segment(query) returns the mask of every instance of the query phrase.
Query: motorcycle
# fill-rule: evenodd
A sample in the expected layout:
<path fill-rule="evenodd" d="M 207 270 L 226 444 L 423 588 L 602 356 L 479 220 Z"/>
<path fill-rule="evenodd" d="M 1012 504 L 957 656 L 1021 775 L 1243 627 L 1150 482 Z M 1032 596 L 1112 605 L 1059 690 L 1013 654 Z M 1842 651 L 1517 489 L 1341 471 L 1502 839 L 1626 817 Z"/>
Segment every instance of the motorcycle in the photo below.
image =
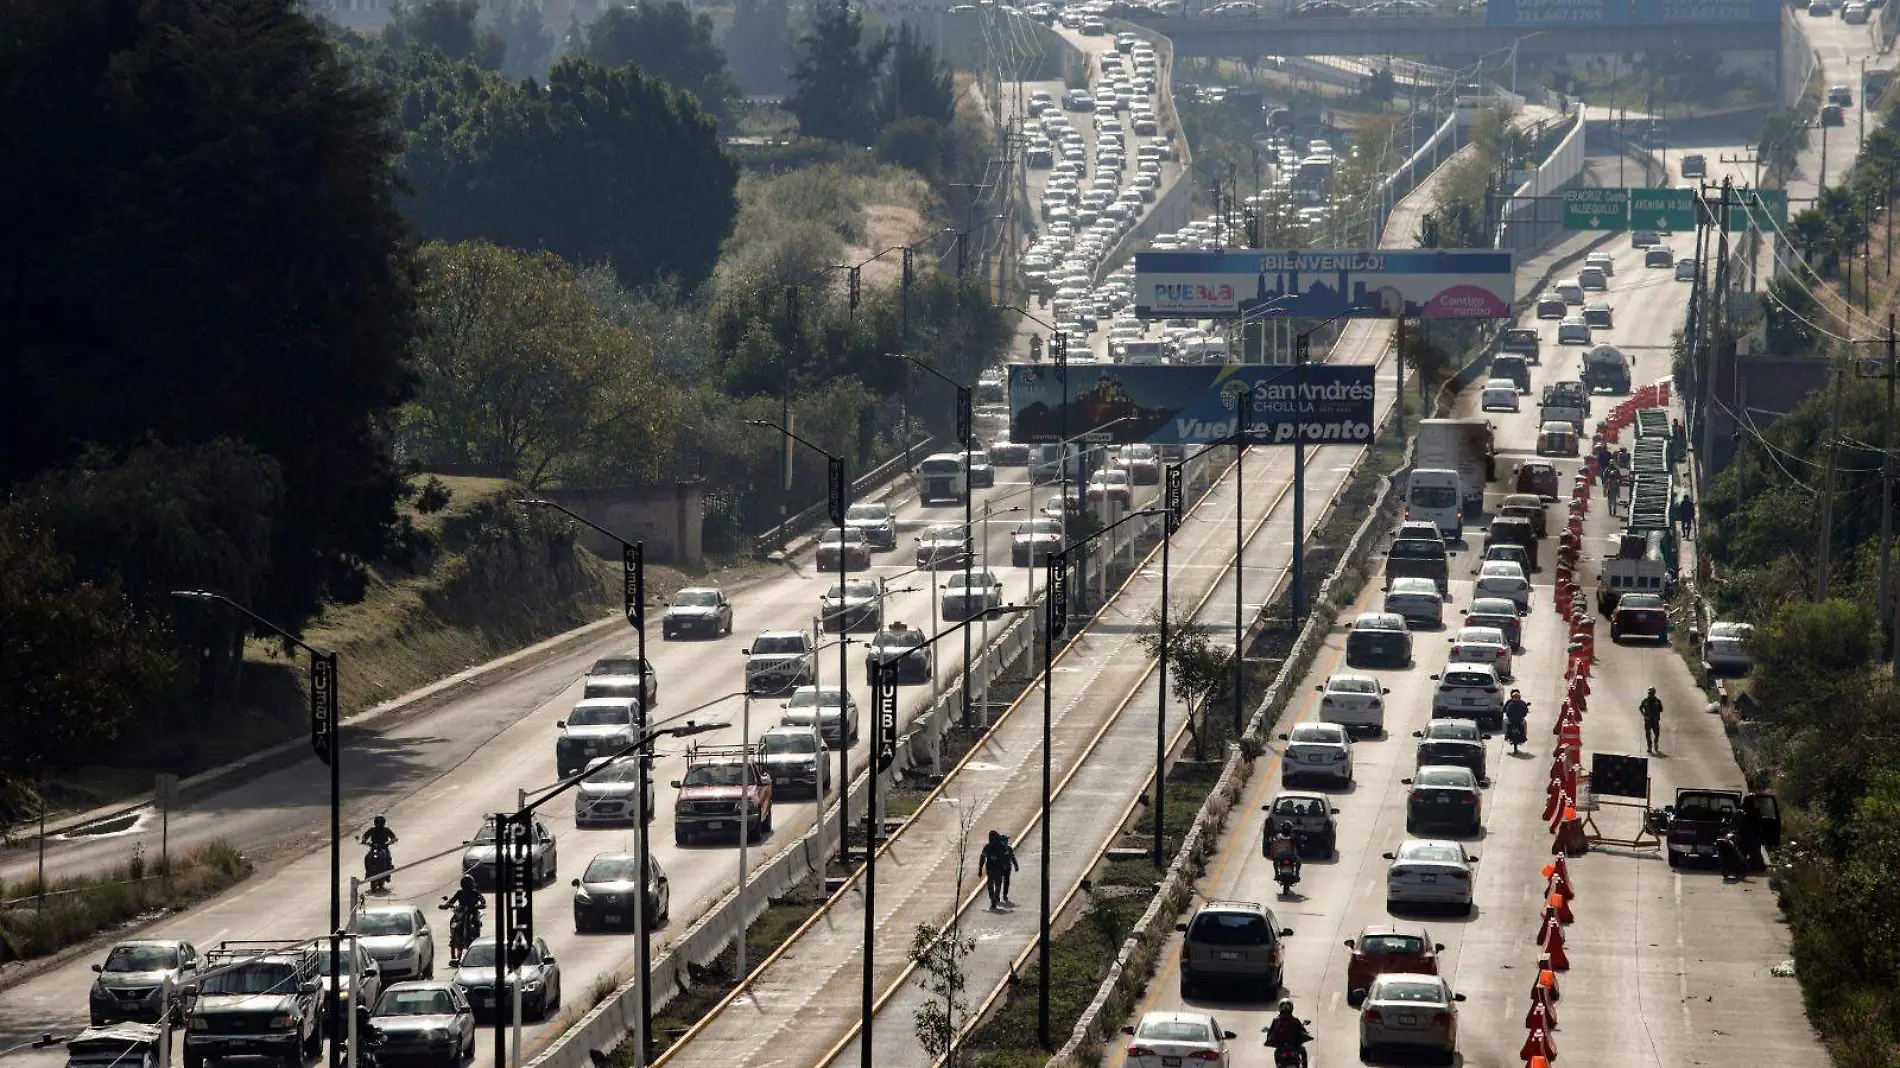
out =
<path fill-rule="evenodd" d="M 1297 856 L 1277 858 L 1274 863 L 1274 877 L 1281 889 L 1281 897 L 1290 896 L 1294 885 L 1299 882 L 1301 873 L 1301 863 Z"/>
<path fill-rule="evenodd" d="M 1506 729 L 1506 740 L 1513 748 L 1514 753 L 1528 741 L 1526 722 L 1522 719 L 1511 718 L 1507 720 Z"/>
<path fill-rule="evenodd" d="M 455 907 L 449 897 L 444 897 L 441 910 L 453 910 L 450 924 L 451 938 L 451 957 L 458 960 L 470 945 L 482 935 L 482 922 L 480 914 L 473 909 Z"/>
<path fill-rule="evenodd" d="M 1274 1068 L 1307 1068 L 1308 1058 L 1304 1040 L 1276 1045 L 1270 1036 L 1266 1044 L 1274 1049 Z M 1301 1020 L 1302 1027 L 1310 1027 L 1310 1021 Z"/>
<path fill-rule="evenodd" d="M 387 890 L 390 879 L 389 873 L 394 869 L 393 855 L 386 845 L 372 845 L 366 854 L 364 863 L 365 875 L 372 893 L 382 893 Z"/>

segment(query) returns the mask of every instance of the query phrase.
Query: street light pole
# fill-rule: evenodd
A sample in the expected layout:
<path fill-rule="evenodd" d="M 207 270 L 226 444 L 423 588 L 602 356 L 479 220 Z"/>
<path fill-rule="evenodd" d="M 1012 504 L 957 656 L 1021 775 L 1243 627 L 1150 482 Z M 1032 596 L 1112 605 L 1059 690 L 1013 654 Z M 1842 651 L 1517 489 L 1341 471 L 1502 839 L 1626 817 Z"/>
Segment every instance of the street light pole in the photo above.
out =
<path fill-rule="evenodd" d="M 963 490 L 964 528 L 967 535 L 973 528 L 973 489 L 968 469 L 969 461 L 975 445 L 973 422 L 973 394 L 972 390 L 908 353 L 893 354 L 955 388 L 957 401 L 956 432 L 964 454 L 965 473 Z M 970 675 L 972 654 L 971 632 L 966 627 L 963 631 L 963 658 L 961 670 L 960 705 L 960 722 L 967 728 L 973 723 L 971 699 Z M 966 554 L 964 562 L 965 588 L 970 589 L 974 564 L 974 554 Z"/>
<path fill-rule="evenodd" d="M 1183 470 L 1186 460 L 1166 465 L 1164 472 L 1164 535 L 1162 541 L 1161 595 L 1160 600 L 1160 654 L 1158 658 L 1158 692 L 1152 813 L 1154 863 L 1158 870 L 1165 868 L 1165 761 L 1167 744 L 1166 713 L 1168 694 L 1168 665 L 1171 649 L 1169 588 L 1171 564 L 1171 537 L 1179 529 L 1184 509 Z"/>

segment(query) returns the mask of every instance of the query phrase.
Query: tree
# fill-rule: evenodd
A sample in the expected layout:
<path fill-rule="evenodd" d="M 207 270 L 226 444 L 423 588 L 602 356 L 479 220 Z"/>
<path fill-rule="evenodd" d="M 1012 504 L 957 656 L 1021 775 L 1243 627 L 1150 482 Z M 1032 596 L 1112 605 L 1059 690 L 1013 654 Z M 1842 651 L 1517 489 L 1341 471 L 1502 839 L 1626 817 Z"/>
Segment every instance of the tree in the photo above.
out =
<path fill-rule="evenodd" d="M 386 46 L 399 50 L 411 47 L 431 49 L 450 59 L 472 62 L 484 70 L 500 70 L 503 64 L 508 44 L 498 32 L 479 30 L 477 23 L 480 6 L 478 0 L 425 0 L 413 9 L 398 3 L 392 8 L 390 21 L 383 32 Z"/>
<path fill-rule="evenodd" d="M 786 0 L 737 0 L 732 21 L 723 40 L 724 51 L 736 79 L 746 92 L 776 95 L 786 93 L 792 86 L 790 75 L 793 58 L 790 43 L 796 39 L 792 30 L 790 7 Z"/>
<path fill-rule="evenodd" d="M 906 21 L 889 41 L 889 60 L 880 86 L 879 119 L 885 125 L 913 118 L 923 119 L 947 128 L 955 117 L 956 104 L 951 71 L 914 26 Z"/>
<path fill-rule="evenodd" d="M 712 21 L 708 15 L 694 13 L 678 0 L 647 1 L 608 9 L 588 30 L 585 57 L 602 67 L 617 68 L 629 63 L 637 65 L 641 71 L 681 91 L 691 94 L 708 113 L 721 118 L 729 117 L 732 105 L 740 94 L 727 69 L 727 58 L 714 41 Z"/>
<path fill-rule="evenodd" d="M 303 624 L 326 596 L 348 599 L 361 589 L 364 562 L 382 559 L 396 542 L 396 503 L 407 493 L 381 427 L 413 385 L 405 355 L 414 332 L 409 233 L 396 208 L 398 134 L 390 128 L 385 94 L 355 81 L 321 30 L 289 0 L 127 5 L 110 0 L 14 5 L 0 48 L 0 203 L 36 206 L 8 224 L 9 253 L 0 264 L 0 321 L 7 323 L 8 388 L 0 392 L 0 484 L 12 484 L 77 458 L 89 442 L 116 454 L 148 439 L 177 447 L 229 438 L 271 458 L 283 475 L 283 503 L 272 530 L 270 578 L 253 608 L 291 628 Z"/>
<path fill-rule="evenodd" d="M 845 0 L 818 0 L 811 9 L 812 27 L 801 39 L 791 78 L 796 88 L 786 103 L 805 135 L 861 145 L 870 144 L 878 129 L 875 87 L 890 43 L 885 38 L 868 44 L 864 40 L 863 16 Z"/>
<path fill-rule="evenodd" d="M 84 762 L 97 747 L 112 740 L 121 726 L 178 678 L 177 665 L 166 650 L 162 629 L 137 613 L 116 582 L 87 580 L 70 555 L 60 550 L 46 529 L 32 524 L 18 509 L 0 510 L 0 634 L 0 699 L 7 711 L 0 718 L 0 796 L 18 797 L 47 770 L 60 770 Z M 12 813 L 0 809 L 0 821 Z"/>
<path fill-rule="evenodd" d="M 555 40 L 545 21 L 539 4 L 523 0 L 504 0 L 495 15 L 494 32 L 505 45 L 505 57 L 500 71 L 510 77 L 544 79 L 554 54 Z"/>
<path fill-rule="evenodd" d="M 649 357 L 587 297 L 571 267 L 550 254 L 518 252 L 479 242 L 461 245 L 429 245 L 422 252 L 425 276 L 420 295 L 422 329 L 418 346 L 422 383 L 411 428 L 427 461 L 479 464 L 535 487 L 582 464 L 613 471 L 615 463 L 588 458 L 612 442 L 611 453 L 627 460 L 619 467 L 631 480 L 648 473 L 661 453 L 655 438 L 673 409 Z"/>
<path fill-rule="evenodd" d="M 1207 760 L 1204 737 L 1193 716 L 1194 708 L 1230 679 L 1233 669 L 1233 651 L 1212 641 L 1207 634 L 1192 625 L 1192 612 L 1180 604 L 1170 608 L 1168 641 L 1165 650 L 1170 677 L 1169 681 L 1175 697 L 1188 709 L 1187 724 L 1195 742 L 1196 760 Z M 1150 658 L 1159 658 L 1165 652 L 1160 637 L 1160 610 L 1159 606 L 1150 612 L 1146 625 L 1135 639 Z"/>
<path fill-rule="evenodd" d="M 975 812 L 956 798 L 944 798 L 942 802 L 954 808 L 958 822 L 954 880 L 952 888 L 952 919 L 942 929 L 927 921 L 916 925 L 909 956 L 924 976 L 923 985 L 929 995 L 914 1011 L 914 1030 L 920 1046 L 936 1060 L 945 1060 L 949 1068 L 955 1068 L 962 1058 L 955 1056 L 955 1042 L 969 1014 L 967 960 L 976 947 L 976 940 L 964 934 L 961 927 L 961 906 Z"/>

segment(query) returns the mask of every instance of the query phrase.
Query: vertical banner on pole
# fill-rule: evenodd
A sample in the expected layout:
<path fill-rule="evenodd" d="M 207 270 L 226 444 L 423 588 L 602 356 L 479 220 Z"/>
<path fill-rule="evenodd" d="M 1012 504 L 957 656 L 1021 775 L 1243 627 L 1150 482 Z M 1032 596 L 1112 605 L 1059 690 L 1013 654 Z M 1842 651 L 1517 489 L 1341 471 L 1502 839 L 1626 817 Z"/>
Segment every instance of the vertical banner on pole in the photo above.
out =
<path fill-rule="evenodd" d="M 533 816 L 524 816 L 509 821 L 512 828 L 506 846 L 510 854 L 510 866 L 513 877 L 508 896 L 509 920 L 508 967 L 511 971 L 519 968 L 526 962 L 528 946 L 532 943 L 534 928 L 532 903 L 535 878 L 532 862 L 533 837 Z"/>
<path fill-rule="evenodd" d="M 1068 600 L 1066 559 L 1060 553 L 1052 556 L 1047 566 L 1045 596 L 1048 609 L 1048 633 L 1046 640 L 1052 641 L 1066 630 Z"/>
<path fill-rule="evenodd" d="M 958 386 L 957 394 L 956 436 L 958 441 L 967 448 L 974 443 L 973 414 L 973 404 L 971 390 Z"/>
<path fill-rule="evenodd" d="M 889 769 L 895 758 L 898 729 L 898 713 L 896 667 L 894 663 L 880 663 L 874 666 L 873 687 L 873 708 L 875 719 L 876 771 L 881 773 Z"/>
<path fill-rule="evenodd" d="M 625 615 L 631 626 L 636 629 L 644 629 L 644 608 L 645 602 L 643 552 L 643 543 L 623 544 L 623 580 Z"/>
<path fill-rule="evenodd" d="M 837 458 L 829 458 L 828 463 L 828 501 L 831 524 L 842 529 L 845 521 L 845 486 L 843 462 Z"/>
<path fill-rule="evenodd" d="M 327 766 L 333 761 L 338 710 L 337 691 L 337 661 L 334 654 L 312 653 L 310 693 L 311 741 L 316 755 Z"/>
<path fill-rule="evenodd" d="M 1183 468 L 1178 464 L 1170 464 L 1165 469 L 1165 526 L 1166 534 L 1171 536 L 1178 531 L 1184 514 Z"/>

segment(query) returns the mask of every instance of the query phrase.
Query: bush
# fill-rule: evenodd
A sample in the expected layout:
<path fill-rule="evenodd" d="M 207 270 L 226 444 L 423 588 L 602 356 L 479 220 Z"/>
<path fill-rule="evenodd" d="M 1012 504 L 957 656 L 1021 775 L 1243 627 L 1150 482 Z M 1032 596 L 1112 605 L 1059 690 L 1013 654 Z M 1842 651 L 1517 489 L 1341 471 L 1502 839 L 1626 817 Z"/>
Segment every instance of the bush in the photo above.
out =
<path fill-rule="evenodd" d="M 10 885 L 0 883 L 0 940 L 7 956 L 24 959 L 46 956 L 152 912 L 181 910 L 217 894 L 248 877 L 253 865 L 228 842 L 219 840 L 185 851 L 161 866 L 158 874 L 144 874 L 147 864 L 136 851 L 127 864 L 98 875 L 58 880 L 47 885 L 44 908 L 31 904 L 41 895 L 38 883 L 32 880 Z"/>

